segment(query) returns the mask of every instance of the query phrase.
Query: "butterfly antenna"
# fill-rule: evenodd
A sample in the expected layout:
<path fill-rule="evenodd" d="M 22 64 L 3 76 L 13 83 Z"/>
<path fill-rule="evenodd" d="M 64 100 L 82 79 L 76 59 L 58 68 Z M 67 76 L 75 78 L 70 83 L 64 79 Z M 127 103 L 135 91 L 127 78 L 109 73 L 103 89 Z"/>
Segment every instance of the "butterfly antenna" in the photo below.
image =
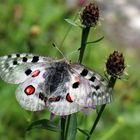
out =
<path fill-rule="evenodd" d="M 60 49 L 55 45 L 57 44 L 52 43 L 52 46 L 56 48 L 58 51 L 63 57 L 67 62 L 67 60 L 66 58 Z"/>

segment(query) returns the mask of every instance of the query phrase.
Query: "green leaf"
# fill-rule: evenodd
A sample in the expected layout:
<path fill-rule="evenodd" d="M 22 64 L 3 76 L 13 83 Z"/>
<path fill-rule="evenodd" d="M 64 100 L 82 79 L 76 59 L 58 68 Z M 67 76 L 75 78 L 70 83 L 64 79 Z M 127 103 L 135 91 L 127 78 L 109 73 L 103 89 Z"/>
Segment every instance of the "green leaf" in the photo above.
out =
<path fill-rule="evenodd" d="M 88 137 L 91 135 L 89 133 L 88 130 L 83 130 L 79 128 L 78 129 L 79 131 Z"/>
<path fill-rule="evenodd" d="M 73 26 L 79 26 L 76 22 L 70 19 L 65 19 L 66 22 Z"/>
<path fill-rule="evenodd" d="M 29 131 L 35 128 L 44 129 L 45 129 L 52 131 L 56 131 L 54 132 L 59 131 L 60 131 L 59 127 L 53 122 L 49 120 L 45 119 L 41 119 L 43 120 L 38 120 L 31 123 L 26 130 Z"/>
<path fill-rule="evenodd" d="M 67 124 L 66 137 L 65 139 L 68 140 L 75 140 L 76 135 L 77 131 L 77 119 L 76 114 L 71 114 L 73 115 L 69 115 L 68 118 Z"/>
<path fill-rule="evenodd" d="M 102 36 L 102 37 L 94 41 L 89 42 L 85 43 L 88 44 L 96 43 L 102 40 L 103 38 L 104 40 L 104 36 Z"/>

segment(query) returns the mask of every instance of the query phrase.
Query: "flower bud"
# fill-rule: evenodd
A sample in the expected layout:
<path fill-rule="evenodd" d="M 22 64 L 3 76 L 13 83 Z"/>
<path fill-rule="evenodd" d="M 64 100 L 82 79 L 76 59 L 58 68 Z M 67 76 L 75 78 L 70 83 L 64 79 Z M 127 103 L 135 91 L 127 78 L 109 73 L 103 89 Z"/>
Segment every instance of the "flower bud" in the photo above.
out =
<path fill-rule="evenodd" d="M 82 13 L 81 14 L 81 19 L 82 25 L 86 26 L 84 27 L 89 27 L 96 26 L 97 23 L 99 19 L 99 9 L 97 5 L 93 3 L 91 3 L 84 8 Z"/>
<path fill-rule="evenodd" d="M 107 73 L 112 76 L 117 77 L 122 75 L 124 71 L 125 67 L 123 54 L 118 52 L 119 51 L 115 51 L 111 54 L 110 55 L 108 59 L 107 58 L 106 67 Z"/>

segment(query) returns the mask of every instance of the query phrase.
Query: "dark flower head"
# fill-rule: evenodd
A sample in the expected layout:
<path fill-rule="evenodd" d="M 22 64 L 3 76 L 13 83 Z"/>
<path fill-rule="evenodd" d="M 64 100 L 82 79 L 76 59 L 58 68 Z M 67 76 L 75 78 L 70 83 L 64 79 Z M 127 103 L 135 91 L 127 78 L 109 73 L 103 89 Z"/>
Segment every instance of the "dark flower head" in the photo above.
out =
<path fill-rule="evenodd" d="M 99 9 L 97 5 L 93 3 L 90 3 L 90 4 L 86 6 L 83 10 L 81 14 L 81 19 L 82 25 L 86 26 L 84 27 L 89 27 L 96 26 L 97 23 L 99 19 Z"/>
<path fill-rule="evenodd" d="M 125 67 L 123 54 L 118 52 L 119 51 L 115 51 L 111 54 L 110 55 L 108 59 L 107 58 L 106 67 L 107 73 L 112 76 L 117 77 L 122 75 L 124 71 Z"/>

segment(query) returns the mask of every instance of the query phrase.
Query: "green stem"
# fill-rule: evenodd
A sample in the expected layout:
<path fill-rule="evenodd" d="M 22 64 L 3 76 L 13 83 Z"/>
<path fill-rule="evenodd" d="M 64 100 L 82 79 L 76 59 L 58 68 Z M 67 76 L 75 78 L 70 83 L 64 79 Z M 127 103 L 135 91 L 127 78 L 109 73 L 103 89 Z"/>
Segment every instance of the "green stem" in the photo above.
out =
<path fill-rule="evenodd" d="M 104 110 L 106 106 L 106 104 L 103 104 L 100 109 L 98 114 L 96 118 L 90 131 L 90 134 L 87 138 L 87 140 L 90 140 L 91 136 L 93 133 L 97 125 Z M 111 77 L 109 81 L 108 87 L 113 89 L 117 78 L 115 77 Z"/>
<path fill-rule="evenodd" d="M 61 140 L 65 140 L 65 128 L 66 122 L 66 118 L 63 118 L 62 116 L 61 121 Z"/>
<path fill-rule="evenodd" d="M 65 140 L 67 140 L 68 133 L 70 122 L 71 115 L 70 114 L 67 118 L 67 124 L 65 134 Z"/>
<path fill-rule="evenodd" d="M 113 89 L 116 82 L 117 78 L 112 76 L 109 81 L 108 87 Z"/>
<path fill-rule="evenodd" d="M 80 48 L 80 53 L 78 62 L 81 64 L 82 62 L 85 49 L 88 36 L 89 35 L 90 27 L 85 27 L 87 28 L 83 28 L 82 31 L 81 45 Z"/>
<path fill-rule="evenodd" d="M 94 41 L 87 42 L 86 44 L 91 44 L 99 42 L 103 39 L 104 39 L 104 36 Z"/>

